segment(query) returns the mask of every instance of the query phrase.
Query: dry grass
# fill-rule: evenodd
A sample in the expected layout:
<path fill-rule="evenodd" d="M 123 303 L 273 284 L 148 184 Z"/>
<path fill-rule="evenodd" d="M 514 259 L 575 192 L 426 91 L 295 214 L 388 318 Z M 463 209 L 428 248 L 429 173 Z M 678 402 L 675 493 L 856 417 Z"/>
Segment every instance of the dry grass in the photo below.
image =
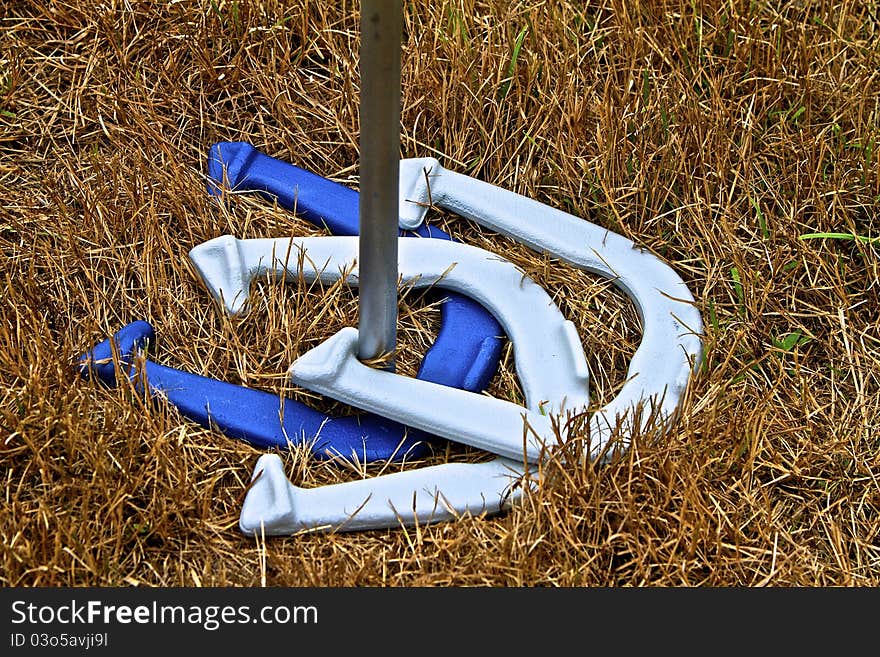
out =
<path fill-rule="evenodd" d="M 621 458 L 600 467 L 547 465 L 542 488 L 505 515 L 406 530 L 303 536 L 256 543 L 236 530 L 239 501 L 259 451 L 183 420 L 172 408 L 140 405 L 123 389 L 108 389 L 77 377 L 70 367 L 80 352 L 135 318 L 148 319 L 158 329 L 157 362 L 272 391 L 286 391 L 285 371 L 292 359 L 356 318 L 356 298 L 342 287 L 327 294 L 263 284 L 248 315 L 232 321 L 213 305 L 184 259 L 191 246 L 226 232 L 245 237 L 318 233 L 290 214 L 243 194 L 224 207 L 205 193 L 205 158 L 211 142 L 236 139 L 355 187 L 358 173 L 358 3 L 5 1 L 0 2 L 0 291 L 0 457 L 4 496 L 0 520 L 0 584 L 17 586 L 94 585 L 341 585 L 880 586 L 880 315 L 877 245 L 857 240 L 799 238 L 823 230 L 875 238 L 880 187 L 880 4 L 874 1 L 622 0 L 523 2 L 456 0 L 408 4 L 403 55 L 402 157 L 436 156 L 447 166 L 560 207 L 644 244 L 672 264 L 695 292 L 706 326 L 706 360 L 672 431 L 640 438 Z M 621 384 L 640 333 L 633 307 L 604 283 L 448 215 L 431 218 L 465 241 L 505 254 L 546 287 L 582 334 L 597 399 L 610 399 Z M 436 311 L 411 294 L 401 304 L 402 371 L 412 372 L 437 323 Z M 356 470 L 285 453 L 289 476 L 307 486 L 360 476 Z M 491 390 L 514 400 L 519 395 L 509 355 Z M 479 456 L 455 447 L 436 460 Z M 329 308 L 320 327 L 308 322 L 317 307 Z"/>

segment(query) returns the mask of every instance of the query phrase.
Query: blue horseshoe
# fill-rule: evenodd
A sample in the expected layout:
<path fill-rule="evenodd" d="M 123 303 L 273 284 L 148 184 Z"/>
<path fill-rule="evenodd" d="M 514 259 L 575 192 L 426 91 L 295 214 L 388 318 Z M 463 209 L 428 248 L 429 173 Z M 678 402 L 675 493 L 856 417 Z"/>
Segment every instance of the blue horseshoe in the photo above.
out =
<path fill-rule="evenodd" d="M 420 457 L 429 451 L 435 436 L 370 413 L 333 418 L 292 399 L 164 366 L 144 358 L 141 371 L 137 369 L 135 357 L 156 340 L 153 327 L 145 321 L 134 321 L 81 356 L 79 366 L 82 376 L 95 375 L 107 385 L 114 386 L 120 373 L 129 379 L 141 394 L 146 389 L 174 405 L 185 417 L 261 448 L 286 448 L 291 445 L 307 444 L 315 458 L 354 457 L 366 462 Z M 237 190 L 245 189 L 276 197 L 281 205 L 338 234 L 357 235 L 359 198 L 356 191 L 268 155 L 243 142 L 222 142 L 211 147 L 208 167 L 209 177 L 217 183 L 225 180 Z M 422 379 L 475 392 L 483 391 L 497 370 L 504 333 L 495 318 L 479 304 L 461 294 L 446 293 L 441 307 L 441 326 L 434 344 L 426 353 L 417 375 Z M 439 228 L 423 225 L 414 231 L 400 231 L 403 235 L 448 239 L 452 238 Z M 216 184 L 209 184 L 210 193 L 221 193 Z"/>

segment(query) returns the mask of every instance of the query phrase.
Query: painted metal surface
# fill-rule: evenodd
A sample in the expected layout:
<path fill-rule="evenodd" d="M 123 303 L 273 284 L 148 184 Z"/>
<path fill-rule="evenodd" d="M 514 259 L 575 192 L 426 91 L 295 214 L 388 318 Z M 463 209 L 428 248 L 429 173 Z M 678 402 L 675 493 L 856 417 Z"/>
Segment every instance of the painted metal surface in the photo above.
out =
<path fill-rule="evenodd" d="M 525 444 L 528 461 L 537 462 L 545 441 L 553 436 L 548 414 L 564 412 L 566 408 L 581 409 L 589 403 L 587 362 L 574 325 L 564 317 L 547 293 L 511 262 L 481 248 L 449 241 L 400 239 L 398 268 L 403 284 L 419 288 L 437 286 L 470 296 L 491 311 L 512 341 L 522 390 L 529 403 L 524 406 L 472 392 L 365 366 L 357 357 L 357 329 L 349 327 L 296 361 L 291 369 L 293 380 L 319 392 L 332 391 L 333 398 L 373 412 L 394 408 L 393 413 L 407 416 L 407 425 L 512 458 L 522 458 Z M 331 284 L 344 274 L 347 285 L 359 286 L 358 237 L 323 237 L 238 240 L 226 235 L 195 246 L 190 253 L 190 259 L 214 297 L 236 298 L 254 277 L 284 277 Z M 523 438 L 523 416 L 534 430 Z M 548 398 L 553 404 L 541 405 Z"/>
<path fill-rule="evenodd" d="M 642 323 L 643 338 L 628 368 L 628 378 L 617 397 L 588 417 L 589 458 L 595 458 L 615 434 L 624 448 L 633 434 L 653 423 L 668 425 L 674 418 L 691 375 L 702 359 L 702 320 L 687 286 L 668 264 L 626 238 L 584 220 L 496 186 L 443 169 L 435 158 L 401 161 L 401 185 L 406 185 L 415 210 L 411 221 L 421 220 L 428 201 L 584 270 L 609 278 L 634 301 Z M 349 530 L 391 527 L 443 520 L 470 513 L 495 513 L 518 498 L 527 487 L 521 481 L 529 467 L 526 458 L 515 460 L 501 456 L 490 462 L 471 464 L 447 464 L 307 490 L 292 485 L 285 477 L 277 455 L 265 455 L 257 462 L 238 524 L 245 534 L 281 535 L 306 530 Z M 339 371 L 341 360 L 351 360 L 344 348 L 317 346 L 318 356 L 337 355 L 330 358 L 304 356 L 307 367 L 297 373 L 297 361 L 291 368 L 299 382 L 320 381 L 324 392 L 346 396 L 351 382 L 345 379 L 335 388 L 333 373 Z M 400 390 L 385 399 L 379 411 L 397 419 L 431 421 L 455 414 L 456 408 L 445 408 L 437 415 L 435 400 L 423 398 L 421 408 L 401 401 Z M 533 391 L 526 403 L 530 411 L 542 412 L 535 399 L 547 400 L 557 409 L 566 407 L 567 398 Z M 344 346 L 352 338 L 344 333 L 335 339 Z M 516 368 L 521 379 L 527 369 Z"/>
<path fill-rule="evenodd" d="M 239 519 L 239 527 L 244 534 L 251 536 L 276 536 L 315 531 L 352 531 L 391 528 L 401 525 L 425 524 L 464 517 L 498 513 L 521 497 L 520 485 L 531 485 L 522 478 L 523 464 L 500 457 L 483 463 L 450 463 L 404 471 L 372 478 L 310 488 L 295 486 L 286 478 L 282 459 L 276 453 L 264 454 L 257 460 L 248 492 Z"/>

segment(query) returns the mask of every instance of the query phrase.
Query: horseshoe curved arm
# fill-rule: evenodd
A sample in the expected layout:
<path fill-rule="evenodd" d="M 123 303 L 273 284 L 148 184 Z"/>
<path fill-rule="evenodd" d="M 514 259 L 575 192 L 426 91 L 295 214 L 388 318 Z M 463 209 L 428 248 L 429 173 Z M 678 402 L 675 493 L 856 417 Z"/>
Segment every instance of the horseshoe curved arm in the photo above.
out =
<path fill-rule="evenodd" d="M 210 147 L 207 160 L 208 192 L 219 197 L 224 186 L 236 192 L 247 191 L 257 192 L 317 226 L 339 236 L 359 235 L 359 192 L 290 163 L 268 155 L 247 142 L 217 142 Z M 439 228 L 425 223 L 411 199 L 410 189 L 414 183 L 407 177 L 401 177 L 399 186 L 400 236 L 416 236 L 450 240 L 450 236 Z"/>
<path fill-rule="evenodd" d="M 434 158 L 401 161 L 401 178 L 406 177 L 409 198 L 416 201 L 409 225 L 417 225 L 425 215 L 418 203 L 433 203 L 575 266 L 609 278 L 635 302 L 643 326 L 643 339 L 628 368 L 628 380 L 617 397 L 590 418 L 590 436 L 598 439 L 590 457 L 600 450 L 618 425 L 625 440 L 653 417 L 667 423 L 674 415 L 691 375 L 702 359 L 702 320 L 687 286 L 670 267 L 626 238 L 578 218 L 504 189 L 443 169 Z M 308 504 L 321 506 L 321 529 L 352 530 L 362 528 L 352 522 L 360 514 L 349 495 L 370 504 L 369 520 L 363 528 L 379 528 L 443 519 L 422 512 L 416 507 L 402 514 L 406 498 L 425 490 L 449 497 L 462 490 L 458 512 L 479 506 L 481 500 L 493 501 L 485 510 L 498 509 L 505 493 L 499 488 L 494 469 L 482 464 L 445 464 L 412 472 L 406 480 L 396 474 L 309 490 Z M 303 528 L 295 522 L 296 510 L 282 520 L 273 515 L 271 503 L 261 489 L 267 485 L 301 494 L 286 478 L 278 466 L 265 478 L 257 477 L 244 502 L 239 525 L 243 533 L 288 534 Z M 499 457 L 491 462 L 495 467 L 504 466 L 511 474 L 525 470 L 514 461 Z M 388 406 L 392 417 L 396 406 L 392 399 Z M 521 487 L 510 494 L 513 502 L 521 491 Z M 527 372 L 517 367 L 519 377 Z"/>
<path fill-rule="evenodd" d="M 538 461 L 545 440 L 552 434 L 549 418 L 540 412 L 541 401 L 554 400 L 548 411 L 561 412 L 564 406 L 580 409 L 588 404 L 588 366 L 574 325 L 565 319 L 545 291 L 506 260 L 477 247 L 451 242 L 400 239 L 398 246 L 398 271 L 403 283 L 419 287 L 435 285 L 468 295 L 488 308 L 510 336 L 528 408 L 474 393 L 386 372 L 387 378 L 355 358 L 357 331 L 349 328 L 311 352 L 308 361 L 297 360 L 297 379 L 308 380 L 315 391 L 332 390 L 335 398 L 369 410 L 399 403 L 395 415 L 407 418 L 403 423 L 430 432 L 513 458 L 522 457 L 524 444 L 529 461 Z M 358 255 L 358 238 L 349 237 L 292 238 L 238 240 L 228 235 L 201 244 L 190 251 L 190 258 L 211 293 L 223 299 L 235 299 L 254 276 L 275 275 L 331 283 L 345 275 L 347 284 L 358 285 L 358 270 L 352 266 Z M 522 428 L 524 415 L 534 431 L 524 439 Z"/>
<path fill-rule="evenodd" d="M 414 178 L 410 193 L 507 235 L 536 249 L 590 272 L 612 279 L 635 303 L 643 325 L 643 338 L 629 365 L 627 381 L 617 396 L 590 418 L 590 433 L 595 454 L 599 452 L 619 426 L 626 435 L 653 422 L 663 423 L 675 411 L 687 385 L 692 367 L 701 358 L 701 318 L 686 284 L 667 264 L 627 239 L 574 216 L 509 191 L 441 168 L 435 159 L 408 161 L 402 173 Z M 515 420 L 499 403 L 493 409 L 483 396 L 478 403 L 466 393 L 433 387 L 389 372 L 374 372 L 357 362 L 350 349 L 351 336 L 338 335 L 298 359 L 290 369 L 294 382 L 329 396 L 455 440 L 476 444 L 485 436 L 489 451 L 513 458 L 517 456 L 500 443 L 500 432 L 509 432 Z M 526 445 L 526 457 L 533 462 L 541 451 L 535 445 L 553 439 L 548 418 L 524 411 L 523 415 L 537 440 Z M 548 387 L 545 411 L 558 415 L 566 411 L 585 412 L 587 403 L 575 403 Z M 533 346 L 518 346 L 516 337 L 508 330 L 514 344 L 518 374 L 525 375 L 533 367 L 546 367 L 546 359 L 528 362 Z M 491 309 L 494 299 L 468 293 Z M 529 407 L 535 409 L 529 390 L 525 389 Z M 418 396 L 422 404 L 413 404 L 407 397 Z M 422 175 L 412 175 L 415 165 Z M 410 389 L 409 396 L 399 394 Z"/>

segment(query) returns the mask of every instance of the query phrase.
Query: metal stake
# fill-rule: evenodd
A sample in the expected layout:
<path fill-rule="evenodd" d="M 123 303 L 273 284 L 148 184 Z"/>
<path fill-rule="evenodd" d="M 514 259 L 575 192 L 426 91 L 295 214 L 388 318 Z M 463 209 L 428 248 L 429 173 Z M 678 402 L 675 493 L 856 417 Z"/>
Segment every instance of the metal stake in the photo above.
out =
<path fill-rule="evenodd" d="M 360 98 L 360 167 L 359 322 L 358 357 L 363 360 L 394 352 L 396 345 L 398 263 L 398 217 L 400 89 L 400 49 L 402 34 L 402 13 L 400 0 L 362 0 L 360 26 L 361 33 L 360 64 L 361 87 Z M 394 360 L 382 367 L 393 371 Z"/>

